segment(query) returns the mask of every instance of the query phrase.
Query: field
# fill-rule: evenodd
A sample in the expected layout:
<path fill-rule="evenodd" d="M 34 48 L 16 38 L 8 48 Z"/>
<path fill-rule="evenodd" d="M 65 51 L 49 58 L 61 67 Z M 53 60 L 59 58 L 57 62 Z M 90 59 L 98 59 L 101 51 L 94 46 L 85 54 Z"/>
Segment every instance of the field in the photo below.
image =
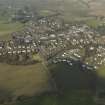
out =
<path fill-rule="evenodd" d="M 100 77 L 104 78 L 105 76 L 105 66 L 100 67 L 97 71 L 97 73 Z"/>
<path fill-rule="evenodd" d="M 17 96 L 25 95 L 27 96 L 31 96 L 37 93 L 39 93 L 47 89 L 48 87 L 48 76 L 47 71 L 46 71 L 41 63 L 38 63 L 38 64 L 27 66 L 16 66 L 4 64 L 0 64 L 0 92 L 3 88 L 4 91 L 10 92 L 10 95 Z"/>
<path fill-rule="evenodd" d="M 94 73 L 88 72 L 88 73 L 78 69 L 79 67 L 75 65 L 74 66 L 73 68 L 68 66 L 67 64 L 59 64 L 51 66 L 49 68 L 51 71 L 53 75 L 52 75 L 55 81 L 59 91 L 60 91 L 60 92 L 59 96 L 58 94 L 53 94 L 55 93 L 50 94 L 44 93 L 46 94 L 41 94 L 41 95 L 37 97 L 33 97 L 24 101 L 18 102 L 11 104 L 8 105 L 36 105 L 34 104 L 39 105 L 96 105 L 94 101 L 93 96 L 94 93 L 91 91 L 96 88 L 94 88 L 91 86 L 89 85 L 94 85 L 90 83 L 94 82 L 95 83 Z M 63 92 L 62 90 L 63 88 Z"/>
<path fill-rule="evenodd" d="M 15 23 L 8 23 L 5 21 L 0 21 L 0 40 L 4 40 L 5 38 L 5 40 L 10 39 L 11 35 L 9 35 L 13 32 L 21 30 L 24 26 L 23 24 L 17 22 Z"/>
<path fill-rule="evenodd" d="M 97 71 L 98 78 L 97 83 L 97 90 L 100 91 L 105 91 L 105 66 L 101 66 L 103 67 L 100 67 Z"/>
<path fill-rule="evenodd" d="M 79 90 L 75 91 L 71 91 L 66 93 L 59 97 L 60 96 L 52 95 L 43 95 L 38 97 L 34 97 L 28 100 L 21 102 L 19 102 L 11 104 L 4 104 L 7 105 L 96 105 L 93 100 L 92 98 L 93 98 L 92 94 L 90 92 L 83 90 L 79 91 L 81 90 L 77 91 Z"/>

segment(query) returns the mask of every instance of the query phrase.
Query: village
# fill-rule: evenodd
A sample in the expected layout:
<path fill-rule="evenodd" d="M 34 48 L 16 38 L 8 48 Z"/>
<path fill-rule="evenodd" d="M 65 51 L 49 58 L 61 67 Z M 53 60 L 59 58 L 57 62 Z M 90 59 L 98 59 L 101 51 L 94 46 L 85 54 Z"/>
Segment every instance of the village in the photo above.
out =
<path fill-rule="evenodd" d="M 86 64 L 86 65 L 90 65 L 94 67 L 96 69 L 102 65 L 105 65 L 105 58 L 104 53 L 105 49 L 104 42 L 105 40 L 101 41 L 99 40 L 102 38 L 97 30 L 95 30 L 89 27 L 88 25 L 84 24 L 74 24 L 76 25 L 65 23 L 61 18 L 60 20 L 57 16 L 54 16 L 50 17 L 46 17 L 42 18 L 37 21 L 32 21 L 28 22 L 24 29 L 18 32 L 15 32 L 11 34 L 11 40 L 6 41 L 2 40 L 0 42 L 0 62 L 5 62 L 14 64 L 14 61 L 16 61 L 15 64 L 22 64 L 23 60 L 25 63 L 28 59 L 28 63 L 26 63 L 26 64 L 34 62 L 33 55 L 40 53 L 43 57 L 48 63 L 55 63 L 64 61 L 66 62 L 70 62 L 69 65 L 73 66 L 72 65 L 72 63 L 70 61 L 71 59 L 76 61 L 80 61 Z M 16 62 L 20 62 L 21 63 L 16 63 Z M 67 60 L 70 59 L 69 61 Z"/>

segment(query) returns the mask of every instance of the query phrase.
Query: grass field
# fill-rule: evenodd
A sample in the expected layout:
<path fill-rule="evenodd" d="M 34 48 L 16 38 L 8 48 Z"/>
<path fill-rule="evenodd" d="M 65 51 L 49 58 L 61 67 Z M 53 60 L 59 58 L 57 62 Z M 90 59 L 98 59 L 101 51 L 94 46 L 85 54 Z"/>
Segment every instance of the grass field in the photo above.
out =
<path fill-rule="evenodd" d="M 23 102 L 19 102 L 11 104 L 5 104 L 8 105 L 96 105 L 93 99 L 93 97 L 91 93 L 87 91 L 83 90 L 78 90 L 80 91 L 76 90 L 78 91 L 73 91 L 65 92 L 62 96 L 50 95 L 42 95 L 38 97 L 34 97 L 29 100 L 27 100 Z"/>
<path fill-rule="evenodd" d="M 100 67 L 97 71 L 98 78 L 97 83 L 97 91 L 101 91 L 99 90 L 104 91 L 105 91 L 105 66 Z"/>
<path fill-rule="evenodd" d="M 17 22 L 15 23 L 7 23 L 4 21 L 0 21 L 0 40 L 6 39 L 5 40 L 9 39 L 11 35 L 9 35 L 13 32 L 21 30 L 24 26 L 23 24 Z"/>
<path fill-rule="evenodd" d="M 33 94 L 39 93 L 47 89 L 48 89 L 48 81 L 49 75 L 48 77 L 47 71 L 48 70 L 44 69 L 44 65 L 42 63 L 38 63 L 34 65 L 24 66 L 17 66 L 4 64 L 0 64 L 0 90 L 4 89 L 5 90 L 3 91 L 10 92 L 10 95 L 17 96 L 15 97 L 23 95 L 30 96 L 35 95 Z"/>
<path fill-rule="evenodd" d="M 97 74 L 101 77 L 105 78 L 105 66 L 100 67 L 97 71 Z"/>
<path fill-rule="evenodd" d="M 79 70 L 79 69 L 78 65 L 74 65 L 73 68 L 68 66 L 67 64 L 59 64 L 51 66 L 50 65 L 50 69 L 54 71 L 54 75 L 53 76 L 57 85 L 59 91 L 63 86 L 64 90 L 63 90 L 60 95 L 56 94 L 39 94 L 41 95 L 37 97 L 33 97 L 27 100 L 19 102 L 16 102 L 12 104 L 5 104 L 8 105 L 96 105 L 94 101 L 94 95 L 93 95 L 94 93 L 90 91 L 90 86 L 88 86 L 92 83 L 91 82 L 95 81 L 93 75 L 94 77 L 93 72 L 91 75 L 91 72 L 86 73 L 86 72 Z M 93 88 L 92 86 L 91 90 Z"/>

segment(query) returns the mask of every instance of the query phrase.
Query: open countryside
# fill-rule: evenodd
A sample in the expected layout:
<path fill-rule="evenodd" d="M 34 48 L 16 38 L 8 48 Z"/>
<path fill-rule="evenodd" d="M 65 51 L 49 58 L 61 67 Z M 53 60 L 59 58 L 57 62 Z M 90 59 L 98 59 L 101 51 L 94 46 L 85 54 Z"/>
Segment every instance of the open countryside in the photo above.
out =
<path fill-rule="evenodd" d="M 0 0 L 0 105 L 104 105 L 105 103 L 105 48 L 105 16 L 104 12 L 105 10 L 104 6 L 105 0 L 50 0 L 14 0 Z"/>

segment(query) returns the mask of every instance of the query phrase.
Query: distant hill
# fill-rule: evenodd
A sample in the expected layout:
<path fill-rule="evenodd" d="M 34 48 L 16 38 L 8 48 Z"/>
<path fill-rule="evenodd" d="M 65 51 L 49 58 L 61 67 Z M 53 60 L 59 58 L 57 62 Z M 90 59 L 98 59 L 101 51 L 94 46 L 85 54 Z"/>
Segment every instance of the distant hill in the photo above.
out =
<path fill-rule="evenodd" d="M 105 0 L 0 0 L 0 4 L 2 5 L 3 4 L 4 6 L 8 6 L 12 5 L 11 6 L 16 8 L 23 7 L 25 5 L 33 6 L 35 9 L 40 10 L 49 10 L 60 11 L 62 13 L 63 17 L 67 18 L 65 19 L 70 19 L 81 18 L 89 16 L 105 16 Z"/>

